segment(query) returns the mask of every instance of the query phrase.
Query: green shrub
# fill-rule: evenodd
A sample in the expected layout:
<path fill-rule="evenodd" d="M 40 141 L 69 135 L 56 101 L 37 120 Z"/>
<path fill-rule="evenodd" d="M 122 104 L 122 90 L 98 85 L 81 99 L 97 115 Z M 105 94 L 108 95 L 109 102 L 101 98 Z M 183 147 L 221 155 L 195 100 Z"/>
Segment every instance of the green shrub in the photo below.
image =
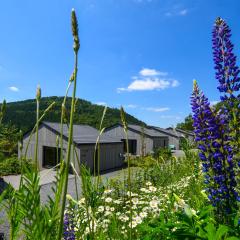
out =
<path fill-rule="evenodd" d="M 15 156 L 10 158 L 5 159 L 0 162 L 0 176 L 16 174 L 20 174 L 21 172 L 21 164 L 20 160 L 16 157 Z M 32 165 L 30 160 L 24 159 L 23 160 L 23 165 L 27 167 L 27 168 L 31 168 Z"/>
<path fill-rule="evenodd" d="M 4 159 L 5 160 L 6 157 L 5 156 L 1 151 L 0 153 L 0 161 L 1 163 Z"/>
<path fill-rule="evenodd" d="M 172 156 L 171 149 L 167 148 L 155 148 L 154 150 L 153 157 L 157 159 L 161 158 L 165 160 L 163 161 L 169 160 Z"/>

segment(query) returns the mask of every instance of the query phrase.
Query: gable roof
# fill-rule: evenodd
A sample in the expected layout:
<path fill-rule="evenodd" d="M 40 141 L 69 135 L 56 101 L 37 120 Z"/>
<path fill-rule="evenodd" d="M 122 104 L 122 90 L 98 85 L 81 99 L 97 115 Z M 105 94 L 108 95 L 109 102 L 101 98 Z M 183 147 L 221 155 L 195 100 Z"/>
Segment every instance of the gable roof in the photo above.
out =
<path fill-rule="evenodd" d="M 96 129 L 88 125 L 75 125 L 74 123 L 73 128 L 73 142 L 76 144 L 95 144 L 99 135 L 99 131 Z M 46 127 L 50 130 L 57 134 L 61 135 L 61 125 L 60 123 L 52 122 L 45 122 L 45 121 L 41 123 L 41 124 Z M 100 136 L 99 143 L 116 143 L 121 142 L 119 139 L 108 136 L 104 133 Z M 63 137 L 68 140 L 68 137 L 69 133 L 67 124 L 63 124 Z"/>
<path fill-rule="evenodd" d="M 171 130 L 165 129 L 159 127 L 153 126 L 149 126 L 149 128 L 154 129 L 157 131 L 158 131 L 166 135 L 171 136 L 177 138 L 179 138 L 180 137 L 178 133 Z"/>
<path fill-rule="evenodd" d="M 168 129 L 167 127 L 167 130 L 174 131 L 182 135 L 183 134 L 187 135 L 194 136 L 194 133 L 190 131 L 182 130 L 183 129 L 169 127 Z"/>
<path fill-rule="evenodd" d="M 133 125 L 132 124 L 128 125 L 129 130 L 130 129 L 133 129 L 141 133 L 143 133 L 151 137 L 166 137 L 166 134 L 161 133 L 157 131 L 154 129 L 152 129 L 144 127 L 137 125 Z"/>
<path fill-rule="evenodd" d="M 150 138 L 161 137 L 167 137 L 166 134 L 163 134 L 153 129 L 152 129 L 145 127 L 144 126 L 142 130 L 142 126 L 130 124 L 128 126 L 128 130 L 132 131 L 136 133 L 140 134 L 144 133 L 144 135 Z M 123 127 L 124 126 L 120 123 L 116 124 L 115 124 L 110 127 L 106 128 L 105 131 L 106 132 L 120 126 L 121 127 Z"/>

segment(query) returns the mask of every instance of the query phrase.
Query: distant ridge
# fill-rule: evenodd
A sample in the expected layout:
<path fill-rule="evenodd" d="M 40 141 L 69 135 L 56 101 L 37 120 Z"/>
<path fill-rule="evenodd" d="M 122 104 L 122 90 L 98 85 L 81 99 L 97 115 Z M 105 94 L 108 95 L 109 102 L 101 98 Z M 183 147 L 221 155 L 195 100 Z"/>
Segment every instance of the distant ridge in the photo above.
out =
<path fill-rule="evenodd" d="M 4 118 L 3 122 L 6 123 L 10 122 L 15 125 L 19 128 L 24 132 L 32 128 L 36 121 L 36 103 L 35 99 L 27 99 L 29 100 L 19 101 L 7 103 L 7 107 L 6 114 Z M 94 127 L 98 128 L 100 123 L 104 107 L 90 102 L 82 99 L 78 99 L 76 106 L 76 110 L 74 120 L 74 124 L 87 124 Z M 55 106 L 49 112 L 44 119 L 45 121 L 56 122 L 60 122 L 61 112 L 61 107 L 64 97 L 50 96 L 52 97 L 45 97 L 41 98 L 40 107 L 40 114 L 54 101 L 56 102 Z M 106 113 L 104 122 L 104 126 L 107 127 L 120 122 L 120 110 L 116 108 L 108 108 Z M 126 119 L 129 124 L 136 124 L 145 125 L 145 123 L 141 121 L 129 114 L 126 114 Z M 66 106 L 69 112 L 71 103 L 71 97 L 67 98 Z"/>

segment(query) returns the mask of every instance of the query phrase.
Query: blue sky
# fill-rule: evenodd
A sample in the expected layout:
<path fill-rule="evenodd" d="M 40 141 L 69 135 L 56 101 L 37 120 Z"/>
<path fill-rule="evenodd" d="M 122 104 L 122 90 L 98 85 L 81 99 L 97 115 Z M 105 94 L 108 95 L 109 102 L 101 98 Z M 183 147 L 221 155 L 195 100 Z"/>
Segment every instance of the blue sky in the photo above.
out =
<path fill-rule="evenodd" d="M 106 104 L 111 107 L 125 106 L 126 111 L 149 124 L 165 127 L 181 122 L 190 112 L 190 99 L 193 78 L 196 78 L 200 86 L 211 101 L 217 101 L 219 97 L 216 87 L 217 83 L 214 77 L 211 44 L 211 32 L 215 17 L 220 16 L 226 20 L 232 30 L 232 40 L 235 46 L 235 52 L 238 56 L 240 52 L 240 0 L 234 0 L 144 0 L 51 0 L 31 1 L 8 0 L 0 2 L 0 27 L 1 31 L 0 44 L 0 100 L 15 101 L 34 98 L 37 85 L 40 84 L 43 96 L 63 96 L 72 70 L 73 63 L 72 40 L 70 24 L 71 9 L 75 8 L 78 16 L 81 47 L 79 54 L 79 68 L 77 96 L 97 104 Z"/>

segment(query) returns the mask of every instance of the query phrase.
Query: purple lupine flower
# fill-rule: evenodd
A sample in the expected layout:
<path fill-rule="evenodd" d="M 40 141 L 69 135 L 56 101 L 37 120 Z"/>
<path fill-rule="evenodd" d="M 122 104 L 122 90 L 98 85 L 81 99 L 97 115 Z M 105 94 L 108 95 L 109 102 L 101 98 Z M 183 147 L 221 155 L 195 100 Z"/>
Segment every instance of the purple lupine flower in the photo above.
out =
<path fill-rule="evenodd" d="M 226 116 L 223 122 L 223 124 L 225 127 L 224 131 L 226 136 L 231 136 L 230 142 L 231 140 L 232 150 L 228 149 L 233 154 L 230 154 L 228 161 L 229 166 L 228 170 L 233 174 L 234 170 L 236 176 L 240 176 L 240 158 L 239 154 L 240 142 L 240 129 L 239 125 L 240 113 L 240 94 L 236 94 L 240 88 L 240 78 L 239 76 L 240 70 L 236 63 L 236 57 L 233 52 L 233 45 L 230 40 L 231 34 L 231 30 L 223 19 L 217 18 L 214 26 L 213 33 L 213 54 L 215 66 L 216 73 L 216 77 L 219 83 L 218 89 L 225 94 L 220 97 L 222 103 L 220 107 L 223 114 Z M 240 184 L 240 177 L 236 177 L 236 181 Z M 240 195 L 240 188 L 239 190 L 238 190 Z M 230 184 L 234 185 L 232 182 Z"/>
<path fill-rule="evenodd" d="M 220 92 L 232 94 L 234 92 L 240 90 L 240 80 L 239 76 L 240 70 L 236 63 L 236 57 L 233 52 L 233 45 L 230 39 L 231 35 L 231 31 L 229 27 L 223 19 L 217 18 L 214 26 L 212 34 L 213 38 L 212 40 L 213 44 L 213 52 L 216 74 L 216 78 L 219 82 L 218 88 Z"/>
<path fill-rule="evenodd" d="M 75 237 L 74 224 L 72 216 L 69 213 L 65 213 L 64 218 L 64 230 L 63 234 L 64 240 L 73 240 L 77 239 Z"/>
<path fill-rule="evenodd" d="M 191 105 L 192 105 L 195 139 L 198 144 L 199 151 L 199 156 L 202 162 L 202 167 L 205 177 L 205 183 L 207 187 L 208 196 L 213 206 L 217 206 L 218 212 L 223 214 L 231 212 L 231 208 L 235 206 L 237 197 L 238 195 L 235 190 L 236 183 L 235 179 L 234 164 L 232 160 L 233 155 L 232 153 L 232 149 L 229 144 L 230 137 L 226 135 L 222 124 L 225 124 L 225 115 L 220 112 L 216 113 L 211 109 L 209 101 L 199 89 L 196 81 L 194 81 L 194 87 L 191 99 Z"/>

